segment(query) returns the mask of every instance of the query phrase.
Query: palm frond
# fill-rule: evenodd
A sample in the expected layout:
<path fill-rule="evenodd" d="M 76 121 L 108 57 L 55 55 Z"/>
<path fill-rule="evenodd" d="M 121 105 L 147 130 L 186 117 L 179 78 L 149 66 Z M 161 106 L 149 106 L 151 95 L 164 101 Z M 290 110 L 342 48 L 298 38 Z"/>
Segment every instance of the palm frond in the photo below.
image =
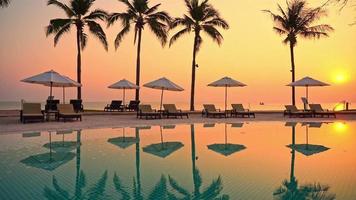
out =
<path fill-rule="evenodd" d="M 170 184 L 174 190 L 183 195 L 186 197 L 189 197 L 190 195 L 189 191 L 186 190 L 186 189 L 179 185 L 179 183 L 174 179 L 170 176 L 168 178 Z"/>
<path fill-rule="evenodd" d="M 46 36 L 49 36 L 51 34 L 55 34 L 59 31 L 64 27 L 68 25 L 68 24 L 72 24 L 73 22 L 73 20 L 71 19 L 66 19 L 56 18 L 58 19 L 54 19 L 50 20 L 50 24 L 46 27 Z"/>
<path fill-rule="evenodd" d="M 119 46 L 123 38 L 130 30 L 130 24 L 129 24 L 125 26 L 124 27 L 117 35 L 114 43 L 115 44 L 115 48 L 116 50 Z"/>
<path fill-rule="evenodd" d="M 80 39 L 81 49 L 84 50 L 87 44 L 87 40 L 88 40 L 87 34 L 83 33 L 82 33 L 80 37 Z"/>
<path fill-rule="evenodd" d="M 213 41 L 217 42 L 219 46 L 220 44 L 221 46 L 222 40 L 223 42 L 223 37 L 219 31 L 213 26 L 209 25 L 203 25 L 202 27 L 205 33 L 213 39 Z"/>
<path fill-rule="evenodd" d="M 168 33 L 168 26 L 162 23 L 155 19 L 149 19 L 151 18 L 147 19 L 147 22 L 150 29 L 154 34 L 160 41 L 162 46 L 163 46 L 167 43 Z"/>
<path fill-rule="evenodd" d="M 229 27 L 229 25 L 226 20 L 223 19 L 218 17 L 216 17 L 212 19 L 203 23 L 206 25 L 211 25 L 223 28 L 224 29 L 228 29 Z"/>
<path fill-rule="evenodd" d="M 47 5 L 53 5 L 58 7 L 65 11 L 66 15 L 69 17 L 71 17 L 75 15 L 75 12 L 69 7 L 67 5 L 56 0 L 48 0 Z"/>
<path fill-rule="evenodd" d="M 84 19 L 97 20 L 95 19 L 103 20 L 103 21 L 107 19 L 109 15 L 108 14 L 106 11 L 99 9 L 97 9 L 93 11 L 88 15 L 83 18 Z"/>
<path fill-rule="evenodd" d="M 105 191 L 106 183 L 108 176 L 108 174 L 106 170 L 101 177 L 92 187 L 88 189 L 87 193 L 88 197 L 88 199 L 98 199 L 103 196 Z"/>
<path fill-rule="evenodd" d="M 213 180 L 211 184 L 205 189 L 200 197 L 202 199 L 213 199 L 217 197 L 219 195 L 223 188 L 222 185 L 221 177 L 220 176 L 215 180 Z"/>
<path fill-rule="evenodd" d="M 158 9 L 161 4 L 157 4 L 147 10 L 145 13 L 147 15 L 149 15 L 153 13 L 158 10 Z"/>
<path fill-rule="evenodd" d="M 86 22 L 89 28 L 89 31 L 95 36 L 96 36 L 103 45 L 106 51 L 107 49 L 108 51 L 108 45 L 105 32 L 103 30 L 101 26 L 97 22 L 90 20 L 86 20 Z"/>
<path fill-rule="evenodd" d="M 128 200 L 130 199 L 130 195 L 129 194 L 126 190 L 126 189 L 122 184 L 120 179 L 115 172 L 114 176 L 113 181 L 116 191 L 120 193 L 122 198 L 120 198 L 124 200 Z"/>
<path fill-rule="evenodd" d="M 128 1 L 130 0 L 118 0 L 123 3 L 131 10 L 135 12 L 137 12 L 137 11 L 133 5 Z"/>
<path fill-rule="evenodd" d="M 0 0 L 0 7 L 4 8 L 5 7 L 9 6 L 10 2 L 10 0 Z"/>
<path fill-rule="evenodd" d="M 185 28 L 181 30 L 172 36 L 170 40 L 169 46 L 172 46 L 173 44 L 174 43 L 180 38 L 184 35 L 189 33 L 190 31 L 191 33 L 191 29 L 189 28 Z"/>
<path fill-rule="evenodd" d="M 56 46 L 59 40 L 62 36 L 64 33 L 68 33 L 69 32 L 71 27 L 71 23 L 67 23 L 66 25 L 62 26 L 58 32 L 56 32 L 56 34 L 54 38 L 54 46 Z"/>

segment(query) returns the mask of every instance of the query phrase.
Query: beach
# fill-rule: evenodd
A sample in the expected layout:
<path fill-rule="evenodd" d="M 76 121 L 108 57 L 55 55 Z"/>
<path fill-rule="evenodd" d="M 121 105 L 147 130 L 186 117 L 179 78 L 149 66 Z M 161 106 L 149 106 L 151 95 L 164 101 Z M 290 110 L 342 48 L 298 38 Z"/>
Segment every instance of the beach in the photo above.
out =
<path fill-rule="evenodd" d="M 265 112 L 256 112 L 256 118 L 203 118 L 199 112 L 196 112 L 189 115 L 189 118 L 177 119 L 158 119 L 154 120 L 136 119 L 136 113 L 115 113 L 93 112 L 87 112 L 83 114 L 83 121 L 79 121 L 59 122 L 55 121 L 31 123 L 24 124 L 19 121 L 16 111 L 7 111 L 6 114 L 3 110 L 0 120 L 0 134 L 22 133 L 26 132 L 43 131 L 52 131 L 72 129 L 91 129 L 104 128 L 129 127 L 146 126 L 165 125 L 182 124 L 205 123 L 225 123 L 248 122 L 266 122 L 270 121 L 291 122 L 324 122 L 347 121 L 352 121 L 356 120 L 356 113 L 338 114 L 336 118 L 294 118 L 284 117 L 282 112 L 275 111 Z"/>

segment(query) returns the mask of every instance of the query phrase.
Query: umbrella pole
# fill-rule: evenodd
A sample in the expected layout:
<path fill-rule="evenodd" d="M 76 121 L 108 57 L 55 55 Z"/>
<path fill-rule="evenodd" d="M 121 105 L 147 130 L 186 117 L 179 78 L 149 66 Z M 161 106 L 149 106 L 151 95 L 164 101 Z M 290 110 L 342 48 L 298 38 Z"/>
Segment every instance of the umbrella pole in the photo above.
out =
<path fill-rule="evenodd" d="M 52 97 L 52 90 L 53 82 L 51 82 L 50 85 L 50 97 Z"/>
<path fill-rule="evenodd" d="M 163 138 L 162 127 L 161 125 L 160 127 L 160 131 L 161 141 L 161 146 L 163 150 L 164 147 Z"/>
<path fill-rule="evenodd" d="M 306 86 L 306 98 L 309 103 L 308 96 L 309 96 L 308 93 L 308 86 Z"/>
<path fill-rule="evenodd" d="M 306 126 L 306 149 L 308 150 L 309 141 L 308 140 L 308 126 Z"/>
<path fill-rule="evenodd" d="M 125 87 L 123 90 L 123 109 L 125 109 Z"/>
<path fill-rule="evenodd" d="M 163 96 L 163 94 L 164 90 L 162 88 L 161 97 L 160 108 L 160 112 L 162 110 Z"/>
<path fill-rule="evenodd" d="M 65 104 L 65 87 L 63 87 L 63 104 Z"/>
<path fill-rule="evenodd" d="M 227 109 L 227 86 L 225 86 L 225 112 Z"/>
<path fill-rule="evenodd" d="M 227 149 L 227 125 L 225 122 L 225 149 Z"/>

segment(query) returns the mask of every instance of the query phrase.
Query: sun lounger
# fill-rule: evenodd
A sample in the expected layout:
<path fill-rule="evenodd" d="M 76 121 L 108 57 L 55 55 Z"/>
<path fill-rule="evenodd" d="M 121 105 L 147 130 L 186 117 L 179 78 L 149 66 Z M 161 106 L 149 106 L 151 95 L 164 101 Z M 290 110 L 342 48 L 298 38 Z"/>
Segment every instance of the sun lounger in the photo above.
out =
<path fill-rule="evenodd" d="M 72 103 L 75 112 L 83 112 L 84 110 L 83 106 L 82 101 L 81 99 L 71 99 L 70 102 L 71 105 Z"/>
<path fill-rule="evenodd" d="M 108 112 L 117 111 L 122 111 L 123 109 L 122 101 L 120 100 L 113 100 L 110 105 L 109 103 L 104 109 L 104 111 L 110 111 Z"/>
<path fill-rule="evenodd" d="M 284 112 L 284 116 L 289 116 L 290 118 L 293 117 L 312 117 L 312 113 L 307 111 L 301 110 L 300 110 L 294 105 L 285 105 L 286 110 Z"/>
<path fill-rule="evenodd" d="M 58 113 L 57 120 L 63 119 L 64 121 L 64 122 L 68 119 L 76 119 L 82 121 L 82 117 L 81 113 L 77 113 L 75 112 L 72 104 L 58 104 Z"/>
<path fill-rule="evenodd" d="M 255 118 L 255 114 L 254 112 L 250 112 L 249 110 L 244 108 L 242 104 L 231 104 L 231 105 L 233 109 L 231 111 L 231 116 L 233 117 L 237 117 L 241 116 L 243 119 L 245 116 L 249 118 L 251 117 Z"/>
<path fill-rule="evenodd" d="M 188 113 L 176 108 L 176 105 L 174 104 L 165 104 L 163 105 L 164 109 L 163 115 L 167 117 L 167 118 L 171 117 L 171 116 L 176 118 L 181 117 L 182 119 L 184 115 L 185 117 L 189 118 Z"/>
<path fill-rule="evenodd" d="M 20 114 L 20 122 L 21 120 L 24 124 L 25 123 L 28 121 L 37 120 L 44 121 L 44 114 L 42 110 L 41 109 L 41 104 L 39 103 L 23 103 L 22 108 L 23 106 L 23 108 Z"/>
<path fill-rule="evenodd" d="M 140 103 L 140 101 L 131 100 L 127 106 L 125 106 L 125 110 L 128 111 L 138 111 L 138 107 Z"/>
<path fill-rule="evenodd" d="M 204 109 L 202 112 L 202 116 L 204 117 L 205 116 L 209 118 L 210 117 L 220 117 L 218 118 L 224 117 L 226 118 L 227 116 L 225 111 L 221 111 L 220 109 L 216 109 L 215 105 L 213 104 L 205 104 L 203 105 Z"/>
<path fill-rule="evenodd" d="M 156 111 L 157 110 L 152 109 L 151 105 L 139 105 L 137 113 L 137 118 L 143 119 L 141 118 L 144 117 L 146 118 L 144 119 L 160 119 L 161 117 L 161 113 Z"/>
<path fill-rule="evenodd" d="M 323 117 L 325 116 L 329 118 L 329 117 L 333 117 L 336 118 L 336 116 L 335 112 L 323 109 L 321 105 L 319 104 L 311 104 L 309 105 L 314 117 Z"/>
<path fill-rule="evenodd" d="M 53 100 L 46 100 L 45 110 L 46 112 L 49 111 L 56 111 L 58 110 L 57 106 L 60 102 L 59 100 L 55 100 L 51 99 Z"/>

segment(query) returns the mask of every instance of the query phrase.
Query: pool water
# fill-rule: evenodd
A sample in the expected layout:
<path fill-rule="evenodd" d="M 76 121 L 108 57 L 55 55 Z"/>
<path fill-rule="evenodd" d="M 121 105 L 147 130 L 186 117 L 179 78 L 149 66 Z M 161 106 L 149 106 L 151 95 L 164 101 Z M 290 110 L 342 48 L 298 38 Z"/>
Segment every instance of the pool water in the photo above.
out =
<path fill-rule="evenodd" d="M 302 123 L 263 122 L 224 124 L 196 124 L 136 127 L 83 130 L 69 130 L 53 132 L 32 132 L 17 134 L 0 135 L 0 200 L 61 199 L 176 199 L 230 199 L 234 200 L 305 199 L 331 199 L 356 200 L 356 122 L 345 122 L 323 123 L 316 122 Z"/>

